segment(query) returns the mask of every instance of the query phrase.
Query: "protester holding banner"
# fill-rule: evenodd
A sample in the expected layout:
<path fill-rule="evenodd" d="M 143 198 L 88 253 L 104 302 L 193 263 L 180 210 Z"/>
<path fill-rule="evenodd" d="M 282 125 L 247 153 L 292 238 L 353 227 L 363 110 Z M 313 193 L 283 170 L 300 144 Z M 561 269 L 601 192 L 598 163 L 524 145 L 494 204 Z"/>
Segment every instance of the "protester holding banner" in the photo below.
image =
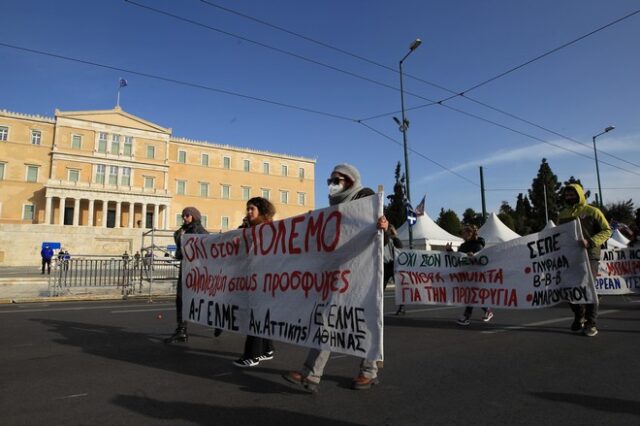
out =
<path fill-rule="evenodd" d="M 467 256 L 472 256 L 483 249 L 485 246 L 485 242 L 483 238 L 479 236 L 478 229 L 476 225 L 466 225 L 462 231 L 462 237 L 465 241 L 458 247 L 458 252 L 462 252 L 467 254 Z M 463 316 L 457 320 L 457 325 L 466 326 L 470 325 L 470 320 L 473 310 L 473 306 L 466 306 Z M 489 322 L 494 316 L 493 311 L 489 308 L 483 307 L 484 314 L 482 318 L 482 322 Z M 446 247 L 446 251 L 453 251 L 450 242 Z"/>
<path fill-rule="evenodd" d="M 399 238 L 395 227 L 390 223 L 387 230 L 384 234 L 384 238 L 383 269 L 383 278 L 384 288 L 386 291 L 387 284 L 394 275 L 394 270 L 395 248 L 403 248 L 402 242 Z"/>
<path fill-rule="evenodd" d="M 255 336 L 247 335 L 245 342 L 243 355 L 232 363 L 237 367 L 244 368 L 257 366 L 259 362 L 273 359 L 274 355 L 274 346 L 272 340 Z M 267 199 L 260 197 L 254 197 L 247 201 L 246 208 L 246 215 L 240 228 L 247 228 L 256 226 L 273 220 L 276 210 L 272 203 Z"/>
<path fill-rule="evenodd" d="M 583 237 L 579 242 L 588 252 L 590 266 L 593 276 L 597 278 L 598 265 L 600 257 L 601 247 L 612 235 L 611 229 L 603 213 L 596 207 L 587 204 L 583 189 L 579 184 L 569 184 L 564 188 L 563 197 L 566 206 L 559 214 L 559 225 L 576 219 L 580 220 Z M 574 314 L 574 320 L 570 329 L 575 332 L 580 332 L 589 337 L 597 335 L 596 321 L 598 308 L 598 304 L 569 304 Z"/>
<path fill-rule="evenodd" d="M 336 165 L 327 181 L 329 194 L 329 202 L 331 206 L 374 195 L 374 191 L 362 185 L 359 171 L 352 165 L 344 163 Z M 310 349 L 301 371 L 293 371 L 283 374 L 283 378 L 289 382 L 302 386 L 307 392 L 316 393 L 322 377 L 324 369 L 331 353 L 330 351 L 315 349 Z M 358 390 L 365 390 L 378 383 L 377 375 L 378 371 L 377 361 L 363 359 L 360 366 L 360 374 L 352 381 L 352 388 Z M 383 216 L 378 219 L 377 228 L 387 232 L 389 223 L 386 218 Z"/>
<path fill-rule="evenodd" d="M 179 260 L 183 258 L 181 247 L 181 238 L 183 234 L 209 234 L 201 223 L 201 214 L 197 208 L 193 207 L 185 207 L 182 212 L 183 225 L 174 233 L 174 239 L 176 246 L 176 251 L 175 258 Z M 188 341 L 187 326 L 187 322 L 183 321 L 182 310 L 182 261 L 179 270 L 176 293 L 176 314 L 177 326 L 174 334 L 165 340 L 165 343 L 184 342 Z M 218 329 L 215 334 L 219 334 Z"/>

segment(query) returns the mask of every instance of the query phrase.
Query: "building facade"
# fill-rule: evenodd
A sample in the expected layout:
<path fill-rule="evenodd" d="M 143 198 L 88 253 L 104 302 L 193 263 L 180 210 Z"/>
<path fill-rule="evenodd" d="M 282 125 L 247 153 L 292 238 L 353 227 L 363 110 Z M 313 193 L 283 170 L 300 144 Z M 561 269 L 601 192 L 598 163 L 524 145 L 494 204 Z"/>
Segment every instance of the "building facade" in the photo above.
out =
<path fill-rule="evenodd" d="M 239 226 L 245 213 L 246 200 L 257 195 L 268 198 L 276 205 L 278 219 L 314 210 L 314 159 L 241 148 L 174 137 L 171 130 L 130 114 L 117 107 L 111 110 L 56 112 L 54 118 L 0 111 L 0 232 L 10 225 L 49 225 L 48 229 L 59 227 L 92 227 L 92 235 L 110 235 L 110 230 L 146 228 L 175 229 L 181 224 L 180 213 L 185 206 L 195 206 L 202 212 L 204 225 L 212 232 L 223 231 Z M 104 230 L 96 234 L 94 228 Z"/>

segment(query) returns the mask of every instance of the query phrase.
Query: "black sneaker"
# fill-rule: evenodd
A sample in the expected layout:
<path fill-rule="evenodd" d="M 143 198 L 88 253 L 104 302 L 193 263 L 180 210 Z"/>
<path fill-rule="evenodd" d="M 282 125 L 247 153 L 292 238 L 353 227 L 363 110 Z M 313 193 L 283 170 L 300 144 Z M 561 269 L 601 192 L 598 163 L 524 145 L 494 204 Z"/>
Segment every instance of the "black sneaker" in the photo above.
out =
<path fill-rule="evenodd" d="M 176 342 L 187 342 L 188 340 L 188 336 L 186 328 L 178 327 L 180 328 L 177 328 L 173 335 L 172 335 L 164 340 L 165 343 L 168 344 Z"/>
<path fill-rule="evenodd" d="M 263 361 L 272 360 L 274 357 L 275 352 L 272 350 L 273 351 L 269 351 L 262 355 L 261 355 L 258 357 L 257 358 L 258 361 Z"/>
<path fill-rule="evenodd" d="M 258 366 L 260 361 L 259 358 L 240 358 L 237 360 L 233 361 L 233 365 L 240 368 L 248 368 Z"/>
<path fill-rule="evenodd" d="M 570 328 L 572 332 L 579 332 L 583 330 L 583 328 L 585 321 L 584 319 L 576 318 L 573 322 Z"/>
<path fill-rule="evenodd" d="M 465 316 L 463 316 L 455 322 L 461 326 L 466 326 L 470 325 L 470 321 L 469 317 Z"/>

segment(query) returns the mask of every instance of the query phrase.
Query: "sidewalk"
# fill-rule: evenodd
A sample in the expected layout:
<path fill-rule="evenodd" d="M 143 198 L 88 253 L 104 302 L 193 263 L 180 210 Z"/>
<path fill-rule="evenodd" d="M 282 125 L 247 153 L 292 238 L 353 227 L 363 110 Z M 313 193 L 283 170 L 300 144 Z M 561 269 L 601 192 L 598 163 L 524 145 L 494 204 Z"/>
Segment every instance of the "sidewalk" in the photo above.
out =
<path fill-rule="evenodd" d="M 0 304 L 42 302 L 55 302 L 85 300 L 120 300 L 130 298 L 169 297 L 175 295 L 175 281 L 153 281 L 151 294 L 149 290 L 149 282 L 143 282 L 142 287 L 136 282 L 134 294 L 122 295 L 122 287 L 72 287 L 63 289 L 63 294 L 55 296 L 51 295 L 49 279 L 49 274 L 42 275 L 40 267 L 0 267 Z"/>

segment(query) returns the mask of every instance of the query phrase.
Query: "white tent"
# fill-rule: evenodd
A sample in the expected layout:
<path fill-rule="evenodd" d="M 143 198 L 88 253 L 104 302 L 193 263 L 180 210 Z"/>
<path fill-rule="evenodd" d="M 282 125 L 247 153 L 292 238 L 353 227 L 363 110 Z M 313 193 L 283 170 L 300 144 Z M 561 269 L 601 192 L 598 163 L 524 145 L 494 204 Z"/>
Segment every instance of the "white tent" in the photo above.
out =
<path fill-rule="evenodd" d="M 609 238 L 606 243 L 607 249 L 620 249 L 625 248 L 628 246 L 618 241 L 613 238 Z"/>
<path fill-rule="evenodd" d="M 463 243 L 463 239 L 453 235 L 444 230 L 438 225 L 426 214 L 417 216 L 417 220 L 412 228 L 413 236 L 413 248 L 423 250 L 443 250 L 447 243 L 451 243 L 454 249 Z M 409 227 L 406 221 L 398 230 L 398 235 L 405 248 L 409 248 Z"/>
<path fill-rule="evenodd" d="M 516 233 L 505 225 L 498 217 L 495 213 L 491 213 L 485 224 L 479 229 L 479 236 L 483 238 L 487 246 L 493 245 L 521 237 Z"/>
<path fill-rule="evenodd" d="M 612 239 L 622 244 L 626 247 L 627 247 L 630 242 L 630 240 L 625 237 L 619 230 L 620 229 L 615 229 L 612 234 L 611 238 L 609 239 Z"/>
<path fill-rule="evenodd" d="M 544 230 L 551 229 L 557 226 L 556 225 L 552 220 L 549 220 L 543 229 Z"/>

